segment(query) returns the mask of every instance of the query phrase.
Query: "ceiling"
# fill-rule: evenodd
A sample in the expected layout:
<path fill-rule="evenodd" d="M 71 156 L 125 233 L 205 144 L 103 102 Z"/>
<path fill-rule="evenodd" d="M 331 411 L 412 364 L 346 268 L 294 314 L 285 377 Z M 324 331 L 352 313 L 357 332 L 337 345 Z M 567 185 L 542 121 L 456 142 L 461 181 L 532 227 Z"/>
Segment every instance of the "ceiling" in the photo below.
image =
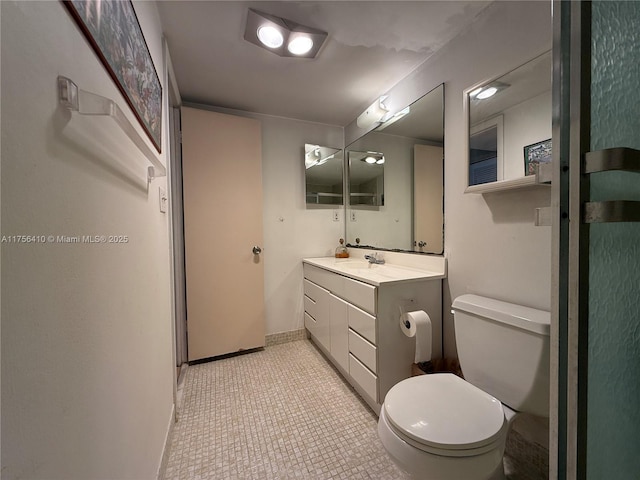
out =
<path fill-rule="evenodd" d="M 183 102 L 199 103 L 341 126 L 347 125 L 368 107 L 376 97 L 386 92 L 450 40 L 467 28 L 490 1 L 383 1 L 361 2 L 343 0 L 339 1 L 284 1 L 280 2 L 210 1 L 159 1 L 158 6 L 164 33 L 167 39 L 178 86 Z M 285 18 L 301 24 L 328 32 L 328 39 L 316 59 L 307 59 L 277 56 L 243 39 L 247 13 L 250 8 Z"/>

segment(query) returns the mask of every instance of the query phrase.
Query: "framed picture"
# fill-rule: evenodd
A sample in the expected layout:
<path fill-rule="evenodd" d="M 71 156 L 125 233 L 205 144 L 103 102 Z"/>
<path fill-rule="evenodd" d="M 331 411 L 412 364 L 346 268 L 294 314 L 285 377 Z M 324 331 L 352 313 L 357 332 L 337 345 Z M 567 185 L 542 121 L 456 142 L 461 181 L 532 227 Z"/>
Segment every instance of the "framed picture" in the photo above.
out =
<path fill-rule="evenodd" d="M 148 48 L 131 1 L 113 0 L 62 0 L 121 92 L 138 120 L 156 148 L 160 153 L 162 122 L 162 88 Z"/>
<path fill-rule="evenodd" d="M 542 163 L 547 163 L 551 162 L 552 152 L 552 139 L 547 140 L 530 145 L 524 147 L 525 175 L 535 175 L 537 166 Z"/>

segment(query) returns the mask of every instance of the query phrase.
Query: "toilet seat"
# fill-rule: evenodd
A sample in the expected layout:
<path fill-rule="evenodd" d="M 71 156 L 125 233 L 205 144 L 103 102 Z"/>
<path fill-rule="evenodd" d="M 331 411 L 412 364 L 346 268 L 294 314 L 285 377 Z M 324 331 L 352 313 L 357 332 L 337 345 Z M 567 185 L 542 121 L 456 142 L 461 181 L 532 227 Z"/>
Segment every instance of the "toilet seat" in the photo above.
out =
<path fill-rule="evenodd" d="M 453 374 L 434 374 L 409 378 L 395 385 L 387 394 L 381 412 L 389 426 L 399 437 L 416 448 L 431 453 L 444 456 L 473 456 L 486 452 L 502 444 L 508 428 L 502 404 L 497 399 Z"/>

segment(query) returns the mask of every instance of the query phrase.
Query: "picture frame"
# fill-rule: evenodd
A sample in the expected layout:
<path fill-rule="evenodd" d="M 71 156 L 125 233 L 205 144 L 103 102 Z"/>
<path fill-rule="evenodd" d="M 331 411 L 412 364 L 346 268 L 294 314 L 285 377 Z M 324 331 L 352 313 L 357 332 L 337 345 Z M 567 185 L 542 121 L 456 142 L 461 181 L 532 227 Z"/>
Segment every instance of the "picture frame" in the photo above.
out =
<path fill-rule="evenodd" d="M 538 165 L 542 163 L 547 163 L 551 162 L 552 156 L 552 139 L 548 139 L 524 147 L 524 162 L 525 176 L 535 175 Z"/>
<path fill-rule="evenodd" d="M 140 124 L 158 152 L 161 153 L 162 127 L 162 87 L 131 0 L 61 0 L 76 22 L 96 54 L 132 110 Z"/>

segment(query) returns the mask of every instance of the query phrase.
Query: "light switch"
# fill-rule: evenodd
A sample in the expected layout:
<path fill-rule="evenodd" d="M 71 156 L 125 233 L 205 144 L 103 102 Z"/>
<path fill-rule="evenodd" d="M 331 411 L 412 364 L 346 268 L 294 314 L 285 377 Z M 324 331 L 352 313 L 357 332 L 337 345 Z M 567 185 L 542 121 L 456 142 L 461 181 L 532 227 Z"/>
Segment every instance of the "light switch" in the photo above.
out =
<path fill-rule="evenodd" d="M 335 222 L 339 221 L 339 212 L 338 210 L 334 210 L 333 213 L 333 221 Z"/>
<path fill-rule="evenodd" d="M 166 190 L 161 187 L 159 187 L 159 198 L 160 212 L 165 213 L 167 212 L 168 199 L 167 195 Z"/>

